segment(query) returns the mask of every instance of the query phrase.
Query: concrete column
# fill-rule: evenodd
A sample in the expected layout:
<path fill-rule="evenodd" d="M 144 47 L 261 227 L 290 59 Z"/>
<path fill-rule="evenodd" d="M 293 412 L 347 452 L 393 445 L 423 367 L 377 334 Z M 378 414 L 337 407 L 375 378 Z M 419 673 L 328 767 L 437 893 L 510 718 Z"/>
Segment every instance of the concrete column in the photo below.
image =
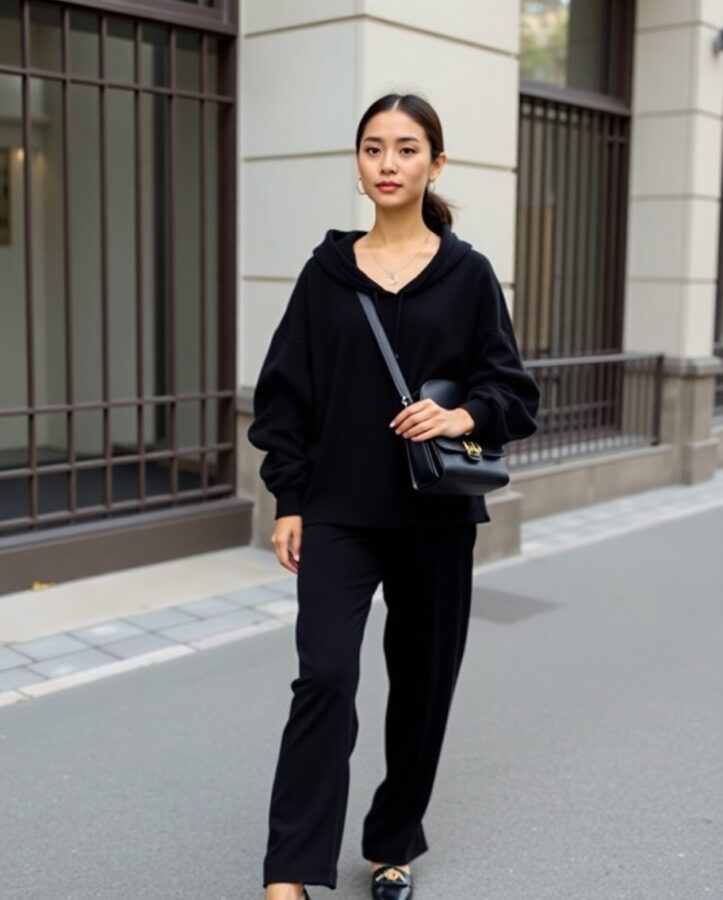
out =
<path fill-rule="evenodd" d="M 636 12 L 631 160 L 624 348 L 666 353 L 663 399 L 662 439 L 675 445 L 678 480 L 689 483 L 711 478 L 716 465 L 717 438 L 711 434 L 714 377 L 722 365 L 712 354 L 720 202 L 723 95 L 723 55 L 714 55 L 713 40 L 723 21 L 723 0 L 637 0 Z"/>

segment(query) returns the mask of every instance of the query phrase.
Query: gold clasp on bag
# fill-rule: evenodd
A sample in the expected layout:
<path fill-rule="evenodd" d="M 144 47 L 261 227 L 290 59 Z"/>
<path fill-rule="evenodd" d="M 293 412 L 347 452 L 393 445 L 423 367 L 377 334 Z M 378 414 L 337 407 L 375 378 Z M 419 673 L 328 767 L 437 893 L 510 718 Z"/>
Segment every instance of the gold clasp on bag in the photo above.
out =
<path fill-rule="evenodd" d="M 466 453 L 469 458 L 477 460 L 481 458 L 482 448 L 479 444 L 473 441 L 463 440 L 462 442 Z"/>

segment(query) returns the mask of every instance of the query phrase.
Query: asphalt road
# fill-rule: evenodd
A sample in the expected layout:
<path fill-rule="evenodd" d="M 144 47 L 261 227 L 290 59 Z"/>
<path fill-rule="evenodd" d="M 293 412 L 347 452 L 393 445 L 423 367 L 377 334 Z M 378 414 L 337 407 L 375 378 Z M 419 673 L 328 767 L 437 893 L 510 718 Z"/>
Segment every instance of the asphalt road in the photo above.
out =
<path fill-rule="evenodd" d="M 494 571 L 478 579 L 469 638 L 434 792 L 424 822 L 430 849 L 413 863 L 417 900 L 704 900 L 723 896 L 723 507 Z M 292 626 L 211 650 L 0 709 L 0 899 L 11 900 L 260 900 L 268 796 L 295 670 Z M 383 771 L 382 732 L 386 683 L 381 644 L 385 607 L 374 604 L 367 627 L 358 700 L 360 733 L 351 763 L 351 785 L 337 891 L 310 886 L 312 899 L 362 900 L 368 896 L 368 864 L 359 856 L 361 821 Z"/>

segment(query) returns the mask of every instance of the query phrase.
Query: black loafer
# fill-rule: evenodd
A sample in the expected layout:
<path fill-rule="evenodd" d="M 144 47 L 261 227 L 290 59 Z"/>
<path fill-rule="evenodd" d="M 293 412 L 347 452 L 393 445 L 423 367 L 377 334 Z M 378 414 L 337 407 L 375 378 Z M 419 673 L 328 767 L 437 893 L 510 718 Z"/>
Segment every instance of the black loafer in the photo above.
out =
<path fill-rule="evenodd" d="M 371 876 L 371 897 L 375 900 L 410 900 L 413 892 L 413 879 L 411 873 L 392 864 L 375 868 Z"/>

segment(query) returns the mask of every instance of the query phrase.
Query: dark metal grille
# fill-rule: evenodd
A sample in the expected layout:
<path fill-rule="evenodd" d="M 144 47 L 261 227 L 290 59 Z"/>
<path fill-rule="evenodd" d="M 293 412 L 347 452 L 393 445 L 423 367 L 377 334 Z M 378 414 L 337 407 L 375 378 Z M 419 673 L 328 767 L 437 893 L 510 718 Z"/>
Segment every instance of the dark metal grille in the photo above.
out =
<path fill-rule="evenodd" d="M 538 418 L 539 430 L 531 437 L 512 443 L 510 450 L 510 464 L 518 467 L 561 462 L 576 458 L 658 444 L 660 436 L 663 355 L 628 352 L 545 360 L 532 360 L 524 363 L 540 386 L 541 400 Z"/>
<path fill-rule="evenodd" d="M 541 388 L 538 432 L 528 440 L 517 442 L 510 456 L 515 465 L 532 465 L 659 442 L 662 355 L 622 353 L 630 116 L 626 103 L 609 97 L 526 82 L 521 96 L 518 165 L 518 194 L 514 323 L 521 352 Z"/>
<path fill-rule="evenodd" d="M 0 535 L 219 498 L 235 494 L 235 45 L 231 37 L 79 7 L 75 4 L 0 0 L 0 32 L 12 39 L 0 41 L 0 134 L 9 145 L 9 243 L 0 248 L 5 263 L 0 288 L 0 365 Z"/>
<path fill-rule="evenodd" d="M 624 261 L 629 129 L 629 115 L 617 101 L 599 100 L 593 108 L 550 96 L 548 87 L 545 95 L 527 92 L 521 95 L 518 167 L 517 254 L 514 313 L 515 327 L 525 358 L 558 357 L 576 353 L 611 352 L 621 349 L 624 284 Z"/>

